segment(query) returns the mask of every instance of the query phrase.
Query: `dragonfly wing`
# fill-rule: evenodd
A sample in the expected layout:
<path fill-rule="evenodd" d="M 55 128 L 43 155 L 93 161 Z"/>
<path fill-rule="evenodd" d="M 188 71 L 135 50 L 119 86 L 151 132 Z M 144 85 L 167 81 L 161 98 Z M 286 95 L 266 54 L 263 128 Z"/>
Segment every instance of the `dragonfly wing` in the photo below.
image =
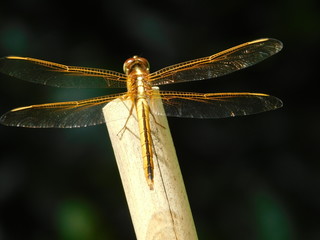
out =
<path fill-rule="evenodd" d="M 251 66 L 269 57 L 278 52 L 282 49 L 282 43 L 275 39 L 261 39 L 245 43 L 226 50 L 210 56 L 189 61 L 170 66 L 150 74 L 150 79 L 153 85 L 159 85 L 189 81 L 209 79 L 228 74 L 235 71 Z"/>
<path fill-rule="evenodd" d="M 111 88 L 126 87 L 126 77 L 124 74 L 113 71 L 101 69 L 71 66 L 64 65 L 47 61 L 32 58 L 22 57 L 10 56 L 0 59 L 0 72 L 19 79 L 40 84 L 58 87 L 75 88 Z"/>
<path fill-rule="evenodd" d="M 103 116 L 102 109 L 107 103 L 117 98 L 127 99 L 125 94 L 115 94 L 113 95 L 104 96 L 78 101 L 56 103 L 52 103 L 35 105 L 13 109 L 0 117 L 0 123 L 5 125 L 21 127 L 40 128 L 72 128 L 85 127 L 104 123 L 105 121 Z"/>
<path fill-rule="evenodd" d="M 163 103 L 166 115 L 174 117 L 195 118 L 224 118 L 228 117 L 248 115 L 276 109 L 282 107 L 282 101 L 275 97 L 269 95 L 257 93 L 191 93 L 185 92 L 161 91 L 159 96 L 155 95 L 152 98 L 156 98 L 161 96 Z M 152 100 L 151 102 L 151 108 L 154 114 L 158 114 L 152 107 Z"/>

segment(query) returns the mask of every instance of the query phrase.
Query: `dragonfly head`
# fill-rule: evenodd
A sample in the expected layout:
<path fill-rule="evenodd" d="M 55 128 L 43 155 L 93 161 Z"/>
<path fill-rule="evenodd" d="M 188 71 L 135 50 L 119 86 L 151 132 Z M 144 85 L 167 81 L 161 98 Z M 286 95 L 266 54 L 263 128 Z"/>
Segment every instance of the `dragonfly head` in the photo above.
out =
<path fill-rule="evenodd" d="M 143 69 L 141 70 L 147 71 L 149 73 L 150 66 L 148 61 L 144 58 L 136 56 L 133 56 L 133 57 L 126 60 L 123 66 L 123 69 L 126 74 L 129 74 L 134 68 L 138 66 L 139 67 Z"/>

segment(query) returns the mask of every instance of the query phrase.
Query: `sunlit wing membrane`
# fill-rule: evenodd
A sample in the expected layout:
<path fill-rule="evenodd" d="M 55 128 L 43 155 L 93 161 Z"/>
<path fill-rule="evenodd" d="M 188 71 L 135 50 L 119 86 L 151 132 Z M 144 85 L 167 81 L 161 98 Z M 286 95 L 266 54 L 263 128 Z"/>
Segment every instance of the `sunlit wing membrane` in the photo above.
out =
<path fill-rule="evenodd" d="M 224 118 L 228 117 L 248 115 L 276 109 L 282 107 L 282 101 L 275 97 L 269 95 L 257 93 L 202 93 L 167 91 L 160 91 L 160 95 L 155 95 L 151 98 L 158 98 L 161 95 L 166 115 L 173 117 L 196 118 Z M 154 114 L 157 115 L 161 113 L 156 112 L 152 105 L 152 99 L 151 99 L 150 106 Z"/>
<path fill-rule="evenodd" d="M 0 72 L 19 79 L 35 83 L 58 87 L 75 88 L 122 88 L 126 87 L 126 77 L 124 74 L 117 72 L 103 69 L 69 66 L 42 60 L 32 58 L 22 57 L 11 56 L 0 59 Z"/>
<path fill-rule="evenodd" d="M 273 55 L 282 49 L 282 43 L 275 39 L 269 39 L 261 39 L 245 43 L 218 53 L 210 56 L 189 61 L 170 66 L 150 74 L 150 79 L 153 85 L 159 85 L 189 81 L 209 79 L 228 74 L 235 71 L 251 66 Z"/>
<path fill-rule="evenodd" d="M 126 99 L 127 94 L 115 94 L 113 95 L 103 96 L 84 100 L 67 102 L 43 104 L 28 106 L 14 109 L 1 116 L 0 123 L 5 125 L 21 127 L 40 128 L 72 128 L 85 127 L 100 124 L 105 122 L 103 115 L 102 108 L 109 102 L 117 98 Z"/>

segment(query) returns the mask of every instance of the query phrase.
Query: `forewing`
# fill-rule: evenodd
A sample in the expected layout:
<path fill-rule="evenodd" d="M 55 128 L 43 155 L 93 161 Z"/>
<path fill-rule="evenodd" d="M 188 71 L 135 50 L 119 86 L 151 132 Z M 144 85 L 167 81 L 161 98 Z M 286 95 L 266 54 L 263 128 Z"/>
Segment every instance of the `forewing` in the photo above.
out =
<path fill-rule="evenodd" d="M 278 52 L 282 49 L 282 43 L 275 39 L 265 39 L 261 39 L 245 43 L 207 57 L 197 59 L 181 63 L 164 68 L 149 75 L 153 85 L 159 85 L 182 82 L 200 80 L 209 79 L 228 74 L 235 71 L 251 66 L 269 57 Z"/>
<path fill-rule="evenodd" d="M 161 91 L 159 95 L 154 95 L 153 99 L 161 96 L 163 103 L 166 115 L 174 117 L 195 118 L 205 118 L 209 119 L 218 118 L 223 118 L 237 116 L 249 115 L 276 109 L 282 107 L 282 101 L 275 97 L 269 95 L 257 93 L 191 93 L 185 92 Z M 152 99 L 151 101 L 151 109 L 156 115 L 159 114 L 152 106 Z"/>
<path fill-rule="evenodd" d="M 91 68 L 71 66 L 64 65 L 47 61 L 32 58 L 22 57 L 11 56 L 0 59 L 0 72 L 19 79 L 40 84 L 58 87 L 75 88 L 121 88 L 126 87 L 126 77 L 124 74 L 113 71 L 95 68 Z"/>
<path fill-rule="evenodd" d="M 109 95 L 78 101 L 33 105 L 14 109 L 1 116 L 0 123 L 6 125 L 11 126 L 35 128 L 72 128 L 85 127 L 104 123 L 105 121 L 103 116 L 102 109 L 107 103 L 117 98 L 126 99 L 126 94 L 115 94 L 113 95 Z"/>

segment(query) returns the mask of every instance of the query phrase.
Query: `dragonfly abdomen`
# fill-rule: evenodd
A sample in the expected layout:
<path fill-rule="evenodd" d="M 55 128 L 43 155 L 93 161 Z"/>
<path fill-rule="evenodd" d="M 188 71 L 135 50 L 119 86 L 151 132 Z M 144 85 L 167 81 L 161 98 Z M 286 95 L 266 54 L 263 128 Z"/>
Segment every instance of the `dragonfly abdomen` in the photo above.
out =
<path fill-rule="evenodd" d="M 141 147 L 142 157 L 143 161 L 143 165 L 146 179 L 150 189 L 153 189 L 154 173 L 153 153 L 152 146 L 153 146 L 150 125 L 150 115 L 149 106 L 146 99 L 144 98 L 139 98 L 136 102 L 136 108 L 139 128 Z"/>

